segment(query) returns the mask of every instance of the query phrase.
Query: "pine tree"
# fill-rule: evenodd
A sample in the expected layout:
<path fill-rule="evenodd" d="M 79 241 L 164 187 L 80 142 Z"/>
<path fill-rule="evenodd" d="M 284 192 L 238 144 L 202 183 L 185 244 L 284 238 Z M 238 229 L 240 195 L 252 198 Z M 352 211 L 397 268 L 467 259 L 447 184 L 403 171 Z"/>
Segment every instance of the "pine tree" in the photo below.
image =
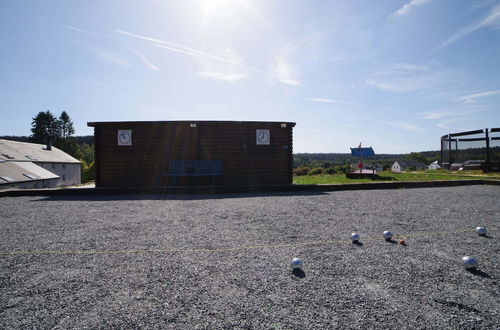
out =
<path fill-rule="evenodd" d="M 70 136 L 75 133 L 71 119 L 67 113 L 66 111 L 63 111 L 60 116 L 59 119 L 62 137 L 64 139 Z"/>
<path fill-rule="evenodd" d="M 31 132 L 32 130 L 31 140 L 36 143 L 47 144 L 52 143 L 56 138 L 60 136 L 60 123 L 52 113 L 49 110 L 45 112 L 39 112 L 35 118 L 33 118 Z"/>

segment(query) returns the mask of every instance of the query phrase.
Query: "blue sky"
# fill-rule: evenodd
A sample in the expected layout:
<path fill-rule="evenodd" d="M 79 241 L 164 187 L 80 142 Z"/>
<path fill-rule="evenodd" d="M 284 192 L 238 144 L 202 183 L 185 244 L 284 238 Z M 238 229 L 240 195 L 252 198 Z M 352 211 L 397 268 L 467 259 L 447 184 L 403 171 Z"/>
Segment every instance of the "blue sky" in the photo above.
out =
<path fill-rule="evenodd" d="M 500 126 L 500 0 L 410 0 L 360 1 L 269 0 L 81 1 L 17 1 L 0 1 L 0 108 L 2 112 L 0 134 L 29 135 L 31 118 L 39 111 L 50 110 L 57 114 L 65 109 L 73 119 L 77 135 L 94 134 L 85 124 L 90 121 L 161 120 L 227 120 L 292 121 L 297 123 L 294 133 L 294 152 L 346 152 L 361 141 L 379 153 L 396 153 L 439 149 L 439 137 L 450 132 Z"/>

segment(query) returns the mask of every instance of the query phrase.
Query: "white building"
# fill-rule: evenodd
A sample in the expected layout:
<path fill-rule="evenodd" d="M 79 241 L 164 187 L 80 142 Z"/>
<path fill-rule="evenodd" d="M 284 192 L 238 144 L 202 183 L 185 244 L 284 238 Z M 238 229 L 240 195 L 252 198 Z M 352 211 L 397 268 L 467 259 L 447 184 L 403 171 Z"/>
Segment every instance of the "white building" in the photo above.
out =
<path fill-rule="evenodd" d="M 42 188 L 55 188 L 60 177 L 53 173 L 44 169 L 41 167 L 31 162 L 17 162 L 0 160 L 0 189 L 11 188 L 31 189 Z"/>
<path fill-rule="evenodd" d="M 395 161 L 391 167 L 391 171 L 397 173 L 406 171 L 410 169 L 411 168 L 416 168 L 414 169 L 419 170 L 428 169 L 427 165 L 422 162 L 413 160 L 397 160 L 399 161 Z"/>
<path fill-rule="evenodd" d="M 20 179 L 26 178 L 31 179 L 32 183 L 37 182 L 37 188 L 46 188 L 53 187 L 77 185 L 81 183 L 81 162 L 56 147 L 47 147 L 46 145 L 13 141 L 0 139 L 0 160 L 3 164 L 0 167 L 0 185 L 5 185 L 31 188 L 34 186 Z M 11 175 L 22 174 L 17 179 L 8 175 L 8 173 L 15 173 Z M 10 181 L 2 178 L 4 175 L 16 180 Z M 49 180 L 44 183 L 41 183 L 42 187 L 38 185 L 45 180 Z M 14 163 L 14 165 L 8 165 L 5 163 Z"/>
<path fill-rule="evenodd" d="M 429 165 L 428 168 L 430 170 L 434 170 L 441 169 L 441 167 L 438 163 L 438 161 L 435 161 Z"/>

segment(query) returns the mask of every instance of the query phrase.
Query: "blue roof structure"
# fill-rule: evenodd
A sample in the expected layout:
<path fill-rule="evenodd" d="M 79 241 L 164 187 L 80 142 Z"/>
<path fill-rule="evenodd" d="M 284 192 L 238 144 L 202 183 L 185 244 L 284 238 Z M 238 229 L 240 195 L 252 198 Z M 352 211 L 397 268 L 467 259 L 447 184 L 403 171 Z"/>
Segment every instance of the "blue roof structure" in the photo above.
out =
<path fill-rule="evenodd" d="M 351 150 L 351 155 L 355 157 L 368 157 L 376 155 L 372 147 L 363 147 L 359 148 L 350 148 Z"/>

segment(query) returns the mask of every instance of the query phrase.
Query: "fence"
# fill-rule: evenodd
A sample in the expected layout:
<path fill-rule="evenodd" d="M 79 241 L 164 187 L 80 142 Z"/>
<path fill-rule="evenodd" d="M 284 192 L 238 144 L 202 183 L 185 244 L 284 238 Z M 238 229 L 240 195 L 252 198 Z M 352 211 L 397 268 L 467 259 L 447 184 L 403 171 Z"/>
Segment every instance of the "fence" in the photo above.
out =
<path fill-rule="evenodd" d="M 445 169 L 454 170 L 465 169 L 480 169 L 486 171 L 500 171 L 500 128 L 493 128 L 489 129 L 471 131 L 449 134 L 441 137 L 441 167 Z"/>

